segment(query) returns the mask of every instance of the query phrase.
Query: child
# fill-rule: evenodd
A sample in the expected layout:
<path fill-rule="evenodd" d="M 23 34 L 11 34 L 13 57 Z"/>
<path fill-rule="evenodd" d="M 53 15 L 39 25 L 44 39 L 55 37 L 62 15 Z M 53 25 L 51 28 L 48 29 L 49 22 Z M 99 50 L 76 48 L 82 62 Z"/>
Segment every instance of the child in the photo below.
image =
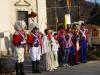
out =
<path fill-rule="evenodd" d="M 58 51 L 59 45 L 57 39 L 58 35 L 57 37 L 57 33 L 54 33 L 53 37 L 52 38 L 53 43 L 52 41 L 52 46 L 53 58 L 53 69 L 57 69 L 58 65 L 59 67 L 58 62 Z"/>
<path fill-rule="evenodd" d="M 51 52 L 52 41 L 51 36 L 52 30 L 47 28 L 48 29 L 45 29 L 44 33 L 45 31 L 45 35 L 43 37 L 43 48 L 42 53 L 44 56 L 45 62 L 44 60 L 45 66 L 47 71 L 52 71 L 53 70 L 52 63 L 52 50 Z"/>

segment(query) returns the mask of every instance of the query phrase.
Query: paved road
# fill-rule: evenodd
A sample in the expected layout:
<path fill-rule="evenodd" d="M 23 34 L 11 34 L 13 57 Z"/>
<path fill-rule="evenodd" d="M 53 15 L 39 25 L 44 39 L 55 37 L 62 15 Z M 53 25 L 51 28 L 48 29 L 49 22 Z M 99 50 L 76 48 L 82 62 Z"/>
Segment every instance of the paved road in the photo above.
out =
<path fill-rule="evenodd" d="M 40 74 L 32 74 L 31 71 L 32 70 L 27 70 L 26 73 L 27 75 L 100 75 L 100 61 L 96 62 L 90 62 L 85 64 L 81 64 L 70 67 L 66 67 L 60 68 L 57 70 L 50 72 L 43 72 Z"/>

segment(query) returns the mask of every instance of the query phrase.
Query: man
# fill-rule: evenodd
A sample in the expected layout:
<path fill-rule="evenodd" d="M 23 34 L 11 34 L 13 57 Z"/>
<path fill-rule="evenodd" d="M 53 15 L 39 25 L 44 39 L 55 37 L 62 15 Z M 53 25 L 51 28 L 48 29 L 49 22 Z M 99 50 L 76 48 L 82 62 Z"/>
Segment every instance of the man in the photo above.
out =
<path fill-rule="evenodd" d="M 24 50 L 25 52 L 24 47 L 26 43 L 25 37 L 24 26 L 25 28 L 25 23 L 20 23 L 23 21 L 17 21 L 14 26 L 14 27 L 16 31 L 13 36 L 13 43 L 15 47 L 16 51 L 16 66 L 15 64 L 16 68 L 16 75 L 25 75 L 24 70 L 24 64 L 23 66 L 24 60 Z"/>
<path fill-rule="evenodd" d="M 36 27 L 34 27 L 30 34 L 29 34 L 27 38 L 27 42 L 29 46 L 30 55 L 32 62 L 32 72 L 35 73 L 41 73 L 39 69 L 39 65 L 40 59 L 41 51 L 38 35 L 39 37 L 38 30 L 40 30 Z"/>

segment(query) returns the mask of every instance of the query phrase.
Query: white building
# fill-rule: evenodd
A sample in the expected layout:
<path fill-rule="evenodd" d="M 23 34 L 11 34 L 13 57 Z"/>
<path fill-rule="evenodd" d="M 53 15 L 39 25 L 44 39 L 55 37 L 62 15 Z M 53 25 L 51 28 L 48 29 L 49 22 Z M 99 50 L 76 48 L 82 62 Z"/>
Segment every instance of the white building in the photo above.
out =
<path fill-rule="evenodd" d="M 5 55 L 8 53 L 6 52 L 11 52 L 12 50 L 11 40 L 10 35 L 14 33 L 14 27 L 13 27 L 16 20 L 22 19 L 26 20 L 27 23 L 31 21 L 26 17 L 28 16 L 25 16 L 31 12 L 31 10 L 32 10 L 38 13 L 38 15 L 35 19 L 35 20 L 39 25 L 41 31 L 43 32 L 43 31 L 46 27 L 45 23 L 47 22 L 46 9 L 46 0 L 1 0 L 0 3 L 0 55 Z"/>

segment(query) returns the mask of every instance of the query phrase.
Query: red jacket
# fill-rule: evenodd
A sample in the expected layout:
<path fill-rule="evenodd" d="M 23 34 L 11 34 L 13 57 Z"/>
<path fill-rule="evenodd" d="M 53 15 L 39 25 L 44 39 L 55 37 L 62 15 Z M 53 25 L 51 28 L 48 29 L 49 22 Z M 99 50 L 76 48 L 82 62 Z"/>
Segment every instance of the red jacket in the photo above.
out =
<path fill-rule="evenodd" d="M 27 38 L 27 43 L 28 45 L 38 47 L 40 45 L 39 36 L 38 36 L 34 34 L 29 34 Z"/>
<path fill-rule="evenodd" d="M 27 37 L 27 44 L 29 45 L 33 43 L 34 39 L 32 34 L 29 34 Z"/>
<path fill-rule="evenodd" d="M 14 34 L 13 37 L 13 44 L 15 45 L 19 45 L 21 41 L 21 39 L 22 39 L 20 34 Z"/>

